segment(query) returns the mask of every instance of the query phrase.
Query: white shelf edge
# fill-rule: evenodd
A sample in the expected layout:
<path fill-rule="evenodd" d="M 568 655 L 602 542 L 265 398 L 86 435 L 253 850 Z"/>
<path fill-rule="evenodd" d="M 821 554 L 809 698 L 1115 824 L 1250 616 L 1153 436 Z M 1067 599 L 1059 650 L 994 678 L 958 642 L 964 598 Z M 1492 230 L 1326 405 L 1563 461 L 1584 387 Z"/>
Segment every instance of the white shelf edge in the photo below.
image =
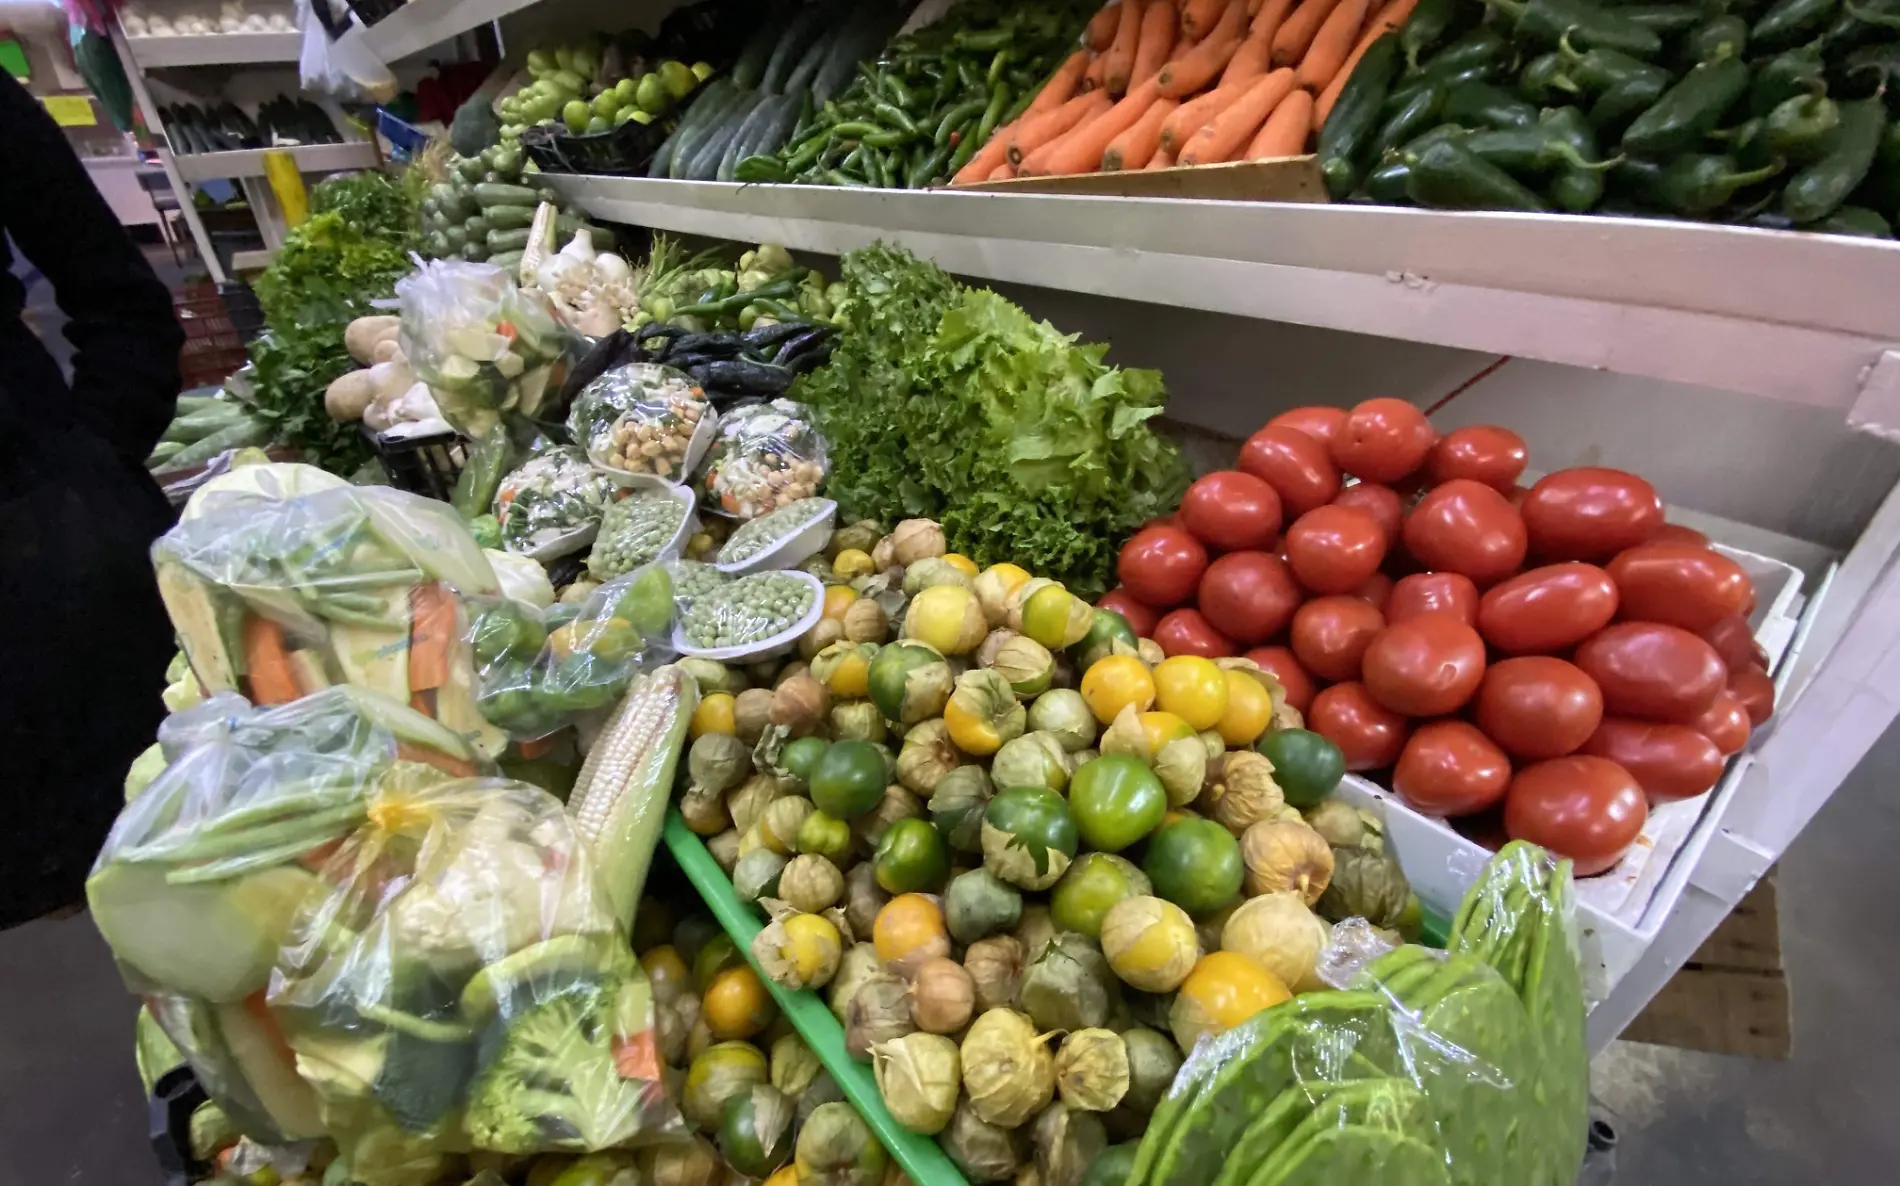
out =
<path fill-rule="evenodd" d="M 143 69 L 202 66 L 282 63 L 291 65 L 299 61 L 303 36 L 294 32 L 282 32 L 126 37 L 126 44 L 134 60 Z"/>
<path fill-rule="evenodd" d="M 387 63 L 416 54 L 444 41 L 532 6 L 538 0 L 410 0 L 389 16 L 369 27 L 355 26 L 344 34 L 343 41 L 359 43 Z"/>
<path fill-rule="evenodd" d="M 264 157 L 270 148 L 206 153 L 172 153 L 181 180 L 189 182 L 206 180 L 265 176 Z M 376 145 L 368 140 L 338 144 L 298 146 L 290 149 L 300 172 L 311 173 L 373 168 L 380 161 Z"/>
<path fill-rule="evenodd" d="M 835 254 L 881 239 L 896 242 L 960 275 L 1150 302 L 1474 350 L 1695 384 L 1843 411 L 1854 403 L 1867 368 L 1900 337 L 1900 244 L 1689 223 L 1579 216 L 1441 212 L 1364 206 L 850 189 L 548 175 L 564 198 L 598 219 Z"/>
<path fill-rule="evenodd" d="M 274 256 L 273 250 L 250 250 L 235 252 L 232 257 L 232 272 L 238 272 L 262 269 L 269 266 Z"/>

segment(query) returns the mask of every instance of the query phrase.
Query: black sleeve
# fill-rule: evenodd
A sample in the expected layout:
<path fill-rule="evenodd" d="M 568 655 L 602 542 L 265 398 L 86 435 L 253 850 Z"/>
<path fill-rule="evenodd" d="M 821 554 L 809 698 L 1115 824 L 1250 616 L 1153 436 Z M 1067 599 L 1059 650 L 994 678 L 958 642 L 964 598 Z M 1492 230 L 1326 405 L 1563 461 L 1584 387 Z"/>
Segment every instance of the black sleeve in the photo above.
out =
<path fill-rule="evenodd" d="M 0 70 L 0 139 L 9 150 L 0 171 L 0 222 L 19 249 L 50 281 L 59 306 L 69 319 L 63 331 L 74 348 L 72 390 L 76 418 L 109 442 L 119 455 L 142 462 L 172 417 L 180 383 L 179 352 L 185 338 L 173 313 L 171 297 L 98 190 L 51 116 L 10 76 Z"/>

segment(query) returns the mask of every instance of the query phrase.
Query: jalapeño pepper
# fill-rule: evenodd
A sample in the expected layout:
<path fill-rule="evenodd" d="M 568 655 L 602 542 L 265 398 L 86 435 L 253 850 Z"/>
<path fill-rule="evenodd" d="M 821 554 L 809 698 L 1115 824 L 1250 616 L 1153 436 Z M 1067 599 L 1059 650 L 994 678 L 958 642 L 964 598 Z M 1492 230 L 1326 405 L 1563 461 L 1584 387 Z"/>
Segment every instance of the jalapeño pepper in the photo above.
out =
<path fill-rule="evenodd" d="M 1838 8 L 1839 0 L 1778 0 L 1752 27 L 1750 37 L 1756 48 L 1772 51 L 1788 49 L 1813 37 L 1822 31 Z"/>
<path fill-rule="evenodd" d="M 1782 194 L 1782 210 L 1798 223 L 1817 222 L 1835 211 L 1870 172 L 1887 126 L 1887 113 L 1880 98 L 1854 100 L 1839 104 L 1839 124 L 1826 140 L 1823 154 L 1789 180 Z"/>
<path fill-rule="evenodd" d="M 1560 208 L 1573 213 L 1583 213 L 1595 207 L 1602 199 L 1605 188 L 1605 173 L 1618 162 L 1599 160 L 1600 152 L 1595 134 L 1584 114 L 1576 107 L 1560 107 L 1542 112 L 1540 121 L 1544 129 L 1567 150 L 1553 153 L 1561 158 L 1557 173 L 1550 186 L 1550 195 Z"/>
<path fill-rule="evenodd" d="M 1566 73 L 1567 61 L 1561 53 L 1552 51 L 1532 59 L 1519 74 L 1518 85 L 1520 93 L 1534 104 L 1543 105 L 1566 102 L 1580 93 L 1579 85 Z"/>
<path fill-rule="evenodd" d="M 1467 82 L 1452 88 L 1447 92 L 1441 116 L 1447 122 L 1475 128 L 1483 127 L 1498 128 L 1527 126 L 1536 122 L 1538 112 L 1536 106 L 1501 88 L 1482 82 Z"/>
<path fill-rule="evenodd" d="M 1441 140 L 1415 151 L 1407 151 L 1403 158 L 1410 170 L 1406 178 L 1406 195 L 1419 205 L 1439 209 L 1476 209 L 1540 211 L 1548 210 L 1543 200 L 1504 170 L 1471 153 L 1457 140 Z"/>
<path fill-rule="evenodd" d="M 1687 4 L 1621 5 L 1615 9 L 1618 14 L 1667 39 L 1694 28 L 1706 18 L 1706 12 L 1699 6 Z"/>
<path fill-rule="evenodd" d="M 1480 27 L 1464 35 L 1411 71 L 1412 78 L 1441 81 L 1476 66 L 1500 64 L 1508 55 L 1510 48 L 1507 42 L 1495 29 Z"/>
<path fill-rule="evenodd" d="M 1408 72 L 1416 72 L 1420 67 L 1420 56 L 1435 46 L 1448 30 L 1457 13 L 1458 0 L 1419 0 L 1400 32 L 1400 46 Z"/>
<path fill-rule="evenodd" d="M 1750 78 L 1749 69 L 1738 57 L 1726 56 L 1698 64 L 1630 124 L 1622 136 L 1622 149 L 1633 155 L 1655 159 L 1691 149 L 1719 124 L 1722 117 L 1747 89 Z"/>
<path fill-rule="evenodd" d="M 1440 86 L 1432 86 L 1421 91 L 1397 113 L 1386 120 L 1374 142 L 1373 159 L 1381 158 L 1389 150 L 1400 147 L 1437 122 L 1445 99 L 1445 89 Z"/>
<path fill-rule="evenodd" d="M 1900 123 L 1890 122 L 1883 133 L 1873 164 L 1856 198 L 1874 206 L 1892 215 L 1900 212 Z"/>
<path fill-rule="evenodd" d="M 1319 134 L 1318 154 L 1328 190 L 1336 199 L 1345 197 L 1355 189 L 1378 127 L 1377 121 L 1386 93 L 1399 62 L 1397 34 L 1389 32 L 1380 36 L 1366 52 L 1346 83 Z"/>
<path fill-rule="evenodd" d="M 1399 204 L 1407 201 L 1406 184 L 1410 174 L 1410 167 L 1401 156 L 1383 162 L 1367 173 L 1363 186 L 1366 196 L 1375 202 L 1383 204 Z"/>
<path fill-rule="evenodd" d="M 1579 47 L 1615 49 L 1646 60 L 1653 60 L 1661 54 L 1661 35 L 1623 14 L 1623 10 L 1602 8 L 1585 0 L 1493 0 L 1493 6 L 1513 23 L 1514 36 L 1518 43 L 1556 49 L 1567 35 Z"/>
<path fill-rule="evenodd" d="M 1804 163 L 1816 159 L 1826 151 L 1828 139 L 1840 123 L 1839 105 L 1822 95 L 1801 95 L 1789 99 L 1778 105 L 1764 119 L 1764 134 L 1769 151 L 1795 163 Z"/>
<path fill-rule="evenodd" d="M 1865 207 L 1844 205 L 1838 208 L 1828 217 L 1817 222 L 1801 225 L 1802 230 L 1826 233 L 1883 239 L 1894 238 L 1891 225 L 1886 218 L 1876 211 Z"/>
<path fill-rule="evenodd" d="M 1751 80 L 1748 96 L 1748 109 L 1752 115 L 1765 117 L 1774 107 L 1793 96 L 1826 90 L 1825 69 L 1820 46 L 1818 42 L 1779 53 L 1758 64 Z"/>
<path fill-rule="evenodd" d="M 1669 87 L 1667 74 L 1633 77 L 1608 89 L 1601 94 L 1588 113 L 1590 124 L 1605 138 L 1619 136 L 1631 121 L 1654 105 Z"/>
<path fill-rule="evenodd" d="M 1746 47 L 1749 32 L 1747 22 L 1737 15 L 1725 13 L 1711 17 L 1688 32 L 1680 47 L 1679 56 L 1683 65 L 1688 66 L 1720 56 L 1741 57 Z"/>
<path fill-rule="evenodd" d="M 1664 164 L 1628 158 L 1617 165 L 1612 175 L 1643 202 L 1685 216 L 1702 218 L 1727 204 L 1738 190 L 1774 177 L 1783 167 L 1775 161 L 1757 170 L 1743 171 L 1734 157 L 1726 153 L 1684 153 Z"/>

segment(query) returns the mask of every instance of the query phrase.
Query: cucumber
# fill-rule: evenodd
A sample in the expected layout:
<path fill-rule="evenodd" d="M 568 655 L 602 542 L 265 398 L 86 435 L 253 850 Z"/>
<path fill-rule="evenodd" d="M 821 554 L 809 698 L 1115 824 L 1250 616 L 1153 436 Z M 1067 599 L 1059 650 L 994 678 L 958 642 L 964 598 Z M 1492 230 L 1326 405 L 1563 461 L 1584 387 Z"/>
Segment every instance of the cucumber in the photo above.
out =
<path fill-rule="evenodd" d="M 728 74 L 733 83 L 743 89 L 752 89 L 758 87 L 781 31 L 781 22 L 775 19 L 765 20 L 743 48 Z"/>
<path fill-rule="evenodd" d="M 463 231 L 467 238 L 478 240 L 484 237 L 490 229 L 494 229 L 488 219 L 481 214 L 468 219 L 459 225 L 459 229 Z"/>
<path fill-rule="evenodd" d="M 215 396 L 199 395 L 180 395 L 176 401 L 176 415 L 180 417 L 216 409 L 229 408 L 239 408 L 232 401 Z"/>
<path fill-rule="evenodd" d="M 459 252 L 470 240 L 470 234 L 462 226 L 455 226 L 441 232 L 448 251 Z"/>
<path fill-rule="evenodd" d="M 523 250 L 510 250 L 491 255 L 486 262 L 492 265 L 503 268 L 511 273 L 516 271 L 524 254 Z"/>
<path fill-rule="evenodd" d="M 247 412 L 233 404 L 227 404 L 222 407 L 229 410 L 218 409 L 178 416 L 168 424 L 161 437 L 162 441 L 187 444 L 247 419 Z"/>
<path fill-rule="evenodd" d="M 158 468 L 168 461 L 170 457 L 183 450 L 186 446 L 185 442 L 161 440 L 153 449 L 146 459 L 146 465 L 148 469 Z"/>
<path fill-rule="evenodd" d="M 815 105 L 820 106 L 836 97 L 852 80 L 858 62 L 876 54 L 897 30 L 903 19 L 903 10 L 888 10 L 875 0 L 871 0 L 860 7 L 859 11 L 835 40 L 831 49 L 811 80 L 810 89 Z"/>
<path fill-rule="evenodd" d="M 786 78 L 780 90 L 784 93 L 791 94 L 799 93 L 807 89 L 820 66 L 827 58 L 838 42 L 846 40 L 846 29 L 842 28 L 833 31 L 829 31 L 814 40 Z"/>
<path fill-rule="evenodd" d="M 524 251 L 531 233 L 527 228 L 504 230 L 490 230 L 486 236 L 486 245 L 491 253 Z M 490 262 L 494 261 L 491 254 Z"/>
<path fill-rule="evenodd" d="M 455 253 L 449 246 L 444 231 L 436 230 L 425 237 L 422 246 L 424 254 L 433 259 L 442 259 Z"/>
<path fill-rule="evenodd" d="M 483 216 L 490 229 L 507 230 L 526 228 L 531 227 L 535 214 L 535 208 L 527 206 L 495 206 L 484 211 Z"/>
<path fill-rule="evenodd" d="M 473 183 L 478 180 L 488 167 L 479 157 L 465 158 L 457 161 L 454 166 L 455 173 L 464 181 Z"/>
<path fill-rule="evenodd" d="M 244 420 L 204 437 L 172 454 L 165 464 L 165 469 L 177 469 L 206 463 L 227 450 L 262 445 L 268 442 L 272 434 L 271 427 L 248 415 Z"/>
<path fill-rule="evenodd" d="M 776 153 L 788 140 L 792 131 L 804 110 L 804 97 L 796 94 L 783 96 L 783 101 L 773 116 L 760 127 L 757 133 L 744 147 L 737 160 L 744 160 L 747 156 Z"/>
<path fill-rule="evenodd" d="M 536 206 L 541 199 L 538 191 L 526 187 L 502 183 L 483 183 L 472 186 L 472 192 L 475 202 L 484 209 L 497 206 Z"/>
<path fill-rule="evenodd" d="M 783 93 L 787 78 L 814 41 L 818 38 L 831 11 L 830 4 L 815 1 L 806 4 L 788 24 L 775 47 L 759 82 L 759 89 L 775 93 Z"/>
<path fill-rule="evenodd" d="M 741 150 L 758 132 L 760 126 L 768 122 L 786 96 L 762 94 L 743 119 L 738 121 L 731 136 L 720 153 L 713 170 L 713 179 L 731 182 L 737 161 L 742 158 Z"/>
<path fill-rule="evenodd" d="M 715 179 L 719 162 L 725 149 L 738 130 L 737 124 L 731 119 L 724 121 L 710 133 L 695 151 L 682 175 L 682 179 L 697 181 L 709 181 Z"/>
<path fill-rule="evenodd" d="M 684 180 L 688 175 L 687 166 L 692 163 L 697 152 L 737 106 L 750 92 L 742 92 L 721 78 L 707 86 L 707 102 L 712 104 L 703 117 L 697 120 L 694 128 L 679 144 L 669 165 L 668 177 Z"/>

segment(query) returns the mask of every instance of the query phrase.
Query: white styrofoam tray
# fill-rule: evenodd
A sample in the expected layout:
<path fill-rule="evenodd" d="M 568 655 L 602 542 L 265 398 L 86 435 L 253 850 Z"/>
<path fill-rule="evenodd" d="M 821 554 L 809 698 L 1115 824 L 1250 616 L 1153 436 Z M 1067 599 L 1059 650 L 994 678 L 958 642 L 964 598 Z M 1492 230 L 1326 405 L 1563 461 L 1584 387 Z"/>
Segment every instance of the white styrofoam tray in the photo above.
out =
<path fill-rule="evenodd" d="M 791 571 L 786 573 L 809 583 L 813 592 L 812 604 L 806 613 L 788 628 L 759 642 L 743 646 L 720 648 L 701 648 L 691 642 L 684 629 L 682 620 L 676 616 L 672 636 L 674 649 L 682 655 L 725 663 L 763 660 L 787 653 L 802 635 L 813 627 L 822 616 L 824 607 L 824 585 L 818 578 L 802 571 Z"/>
<path fill-rule="evenodd" d="M 733 577 L 774 569 L 791 569 L 824 549 L 834 535 L 837 504 L 830 499 L 817 499 L 825 506 L 810 521 L 744 560 L 720 564 L 715 556 L 714 568 Z"/>
<path fill-rule="evenodd" d="M 650 474 L 636 473 L 609 465 L 595 459 L 590 451 L 589 460 L 594 469 L 607 477 L 615 484 L 622 487 L 640 489 L 673 488 L 690 482 L 691 476 L 711 445 L 717 426 L 717 414 L 708 401 L 690 439 L 675 478 L 664 478 Z"/>
<path fill-rule="evenodd" d="M 1637 841 L 1614 869 L 1578 882 L 1579 923 L 1582 929 L 1586 996 L 1600 1000 L 1634 963 L 1686 884 L 1686 876 L 1671 876 L 1680 856 L 1700 851 L 1729 796 L 1752 761 L 1748 748 L 1733 757 L 1718 784 L 1707 794 L 1653 808 Z M 1383 818 L 1390 851 L 1397 857 L 1420 898 L 1431 910 L 1448 919 L 1490 858 L 1492 852 L 1455 831 L 1441 819 L 1420 814 L 1387 789 L 1357 775 L 1347 775 L 1338 792 L 1344 800 Z M 1793 640 L 1802 613 L 1801 571 L 1781 560 L 1717 544 L 1717 549 L 1738 562 L 1756 582 L 1758 602 L 1750 621 L 1757 639 L 1768 652 L 1772 672 Z"/>

